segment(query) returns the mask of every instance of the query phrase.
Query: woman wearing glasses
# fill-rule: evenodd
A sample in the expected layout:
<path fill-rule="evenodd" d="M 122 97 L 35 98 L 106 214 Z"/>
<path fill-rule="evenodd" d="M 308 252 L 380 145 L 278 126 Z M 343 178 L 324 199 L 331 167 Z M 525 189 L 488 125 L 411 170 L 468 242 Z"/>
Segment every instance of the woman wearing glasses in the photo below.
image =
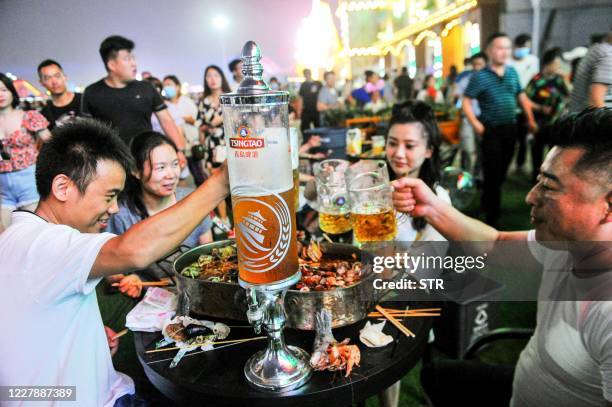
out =
<path fill-rule="evenodd" d="M 9 226 L 11 219 L 11 214 L 15 209 L 34 210 L 39 200 L 35 179 L 35 165 L 38 153 L 37 143 L 47 140 L 51 133 L 47 130 L 48 122 L 38 111 L 23 111 L 18 109 L 19 97 L 11 79 L 0 72 L 0 196 L 1 200 L 0 213 L 0 231 Z"/>

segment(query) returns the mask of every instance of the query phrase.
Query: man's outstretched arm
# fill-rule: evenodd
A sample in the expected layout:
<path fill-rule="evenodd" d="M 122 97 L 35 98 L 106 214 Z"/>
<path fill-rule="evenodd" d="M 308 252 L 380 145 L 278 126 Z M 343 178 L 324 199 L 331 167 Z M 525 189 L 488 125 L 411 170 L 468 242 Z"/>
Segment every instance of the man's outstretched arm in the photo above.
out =
<path fill-rule="evenodd" d="M 504 240 L 527 241 L 527 231 L 507 232 L 501 232 L 490 226 L 478 220 L 465 215 L 448 203 L 438 198 L 436 194 L 420 179 L 408 178 L 403 178 L 392 182 L 394 189 L 393 197 L 394 207 L 399 211 L 409 213 L 414 217 L 423 217 L 441 234 L 450 241 L 495 241 Z"/>

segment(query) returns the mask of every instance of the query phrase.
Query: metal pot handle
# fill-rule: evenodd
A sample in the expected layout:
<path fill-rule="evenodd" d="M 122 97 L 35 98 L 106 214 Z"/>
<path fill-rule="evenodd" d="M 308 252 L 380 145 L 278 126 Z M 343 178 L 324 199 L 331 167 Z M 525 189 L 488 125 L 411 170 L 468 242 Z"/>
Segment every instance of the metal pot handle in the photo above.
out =
<path fill-rule="evenodd" d="M 176 278 L 172 270 L 172 265 L 173 261 L 168 260 L 178 253 L 182 254 L 190 250 L 191 247 L 184 245 L 180 245 L 179 247 L 170 253 L 164 258 L 157 261 L 155 263 L 170 280 L 171 282 L 170 286 L 177 286 Z M 167 264 L 170 268 L 165 268 Z"/>

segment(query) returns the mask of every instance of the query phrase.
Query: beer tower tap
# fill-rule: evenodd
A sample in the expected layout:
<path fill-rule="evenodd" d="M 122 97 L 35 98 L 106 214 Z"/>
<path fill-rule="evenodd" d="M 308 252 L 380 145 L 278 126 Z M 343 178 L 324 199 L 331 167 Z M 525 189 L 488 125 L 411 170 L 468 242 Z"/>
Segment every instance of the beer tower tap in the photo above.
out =
<path fill-rule="evenodd" d="M 258 334 L 262 326 L 269 338 L 266 350 L 255 353 L 247 362 L 244 369 L 247 382 L 257 390 L 279 392 L 295 389 L 308 381 L 312 373 L 308 362 L 309 356 L 303 349 L 285 345 L 283 331 L 286 319 L 284 300 L 287 289 L 299 281 L 301 276 L 298 265 L 294 184 L 292 171 L 291 152 L 288 119 L 288 92 L 271 91 L 262 77 L 261 53 L 257 45 L 251 40 L 244 45 L 242 52 L 244 78 L 236 92 L 221 95 L 233 213 L 238 251 L 239 283 L 246 290 L 248 307 L 247 318 Z"/>

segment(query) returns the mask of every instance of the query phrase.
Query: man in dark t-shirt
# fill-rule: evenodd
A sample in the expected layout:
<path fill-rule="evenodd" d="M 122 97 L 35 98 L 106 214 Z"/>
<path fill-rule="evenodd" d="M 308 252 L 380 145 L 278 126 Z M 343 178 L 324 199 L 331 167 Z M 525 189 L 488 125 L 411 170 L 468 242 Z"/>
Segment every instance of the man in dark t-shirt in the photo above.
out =
<path fill-rule="evenodd" d="M 46 118 L 49 123 L 48 130 L 52 130 L 57 126 L 74 119 L 80 114 L 81 98 L 81 94 L 70 92 L 67 87 L 67 78 L 61 65 L 57 62 L 51 59 L 47 59 L 40 63 L 37 70 L 40 82 L 50 93 L 51 97 L 41 111 L 42 115 Z"/>
<path fill-rule="evenodd" d="M 185 160 L 182 151 L 184 147 L 184 140 L 161 97 L 149 83 L 135 80 L 137 69 L 136 59 L 132 53 L 135 44 L 130 40 L 120 36 L 112 36 L 105 39 L 100 46 L 100 54 L 105 65 L 108 75 L 104 78 L 88 86 L 84 91 L 82 103 L 82 115 L 96 118 L 108 123 L 118 131 L 123 141 L 128 145 L 135 136 L 143 132 L 152 130 L 151 119 L 152 114 L 156 115 L 165 134 L 174 141 L 179 149 L 179 158 L 183 167 Z"/>
<path fill-rule="evenodd" d="M 409 75 L 406 67 L 402 67 L 400 75 L 394 80 L 394 84 L 397 90 L 397 100 L 402 101 L 411 98 L 412 94 L 413 86 L 413 82 Z"/>
<path fill-rule="evenodd" d="M 321 82 L 312 80 L 310 69 L 305 69 L 303 72 L 305 80 L 301 85 L 299 91 L 299 95 L 302 101 L 301 124 L 301 128 L 302 132 L 310 128 L 312 123 L 315 127 L 319 127 L 319 114 L 317 108 L 317 104 L 318 94 L 322 86 Z"/>

